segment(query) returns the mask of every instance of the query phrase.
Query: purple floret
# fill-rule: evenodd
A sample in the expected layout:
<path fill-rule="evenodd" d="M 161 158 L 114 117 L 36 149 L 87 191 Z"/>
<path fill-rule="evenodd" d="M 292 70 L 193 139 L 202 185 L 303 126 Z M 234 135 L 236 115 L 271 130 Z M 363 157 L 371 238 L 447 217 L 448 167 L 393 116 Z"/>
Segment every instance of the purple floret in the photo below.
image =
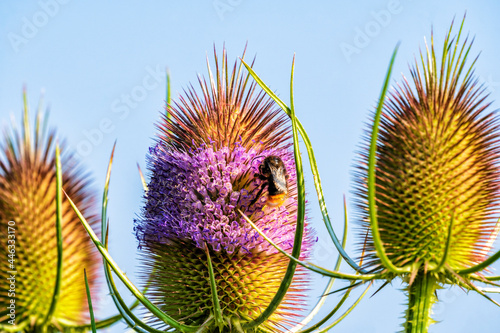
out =
<path fill-rule="evenodd" d="M 244 253 L 265 251 L 273 254 L 276 250 L 255 231 L 236 210 L 240 209 L 270 237 L 284 249 L 290 249 L 293 245 L 297 205 L 295 190 L 290 191 L 284 204 L 276 207 L 266 206 L 266 190 L 255 200 L 263 181 L 255 176 L 259 171 L 258 167 L 265 157 L 272 155 L 279 156 L 283 161 L 287 170 L 289 189 L 295 189 L 296 174 L 293 153 L 286 149 L 271 149 L 258 152 L 252 149 L 248 150 L 238 145 L 233 148 L 224 147 L 214 151 L 214 147 L 205 145 L 189 152 L 183 152 L 157 145 L 150 149 L 149 165 L 152 175 L 145 198 L 146 202 L 141 219 L 136 222 L 135 229 L 140 245 L 146 245 L 150 242 L 168 243 L 173 240 L 191 241 L 198 247 L 203 249 L 206 242 L 214 251 L 239 252 Z"/>

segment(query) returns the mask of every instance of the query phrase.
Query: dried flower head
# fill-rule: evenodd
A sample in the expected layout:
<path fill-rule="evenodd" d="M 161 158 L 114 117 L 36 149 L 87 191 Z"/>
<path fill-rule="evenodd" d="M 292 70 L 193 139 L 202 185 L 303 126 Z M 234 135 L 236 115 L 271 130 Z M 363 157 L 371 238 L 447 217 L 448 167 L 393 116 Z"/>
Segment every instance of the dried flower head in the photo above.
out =
<path fill-rule="evenodd" d="M 30 132 L 26 100 L 22 132 L 14 129 L 12 135 L 6 133 L 0 154 L 0 232 L 2 240 L 0 247 L 0 254 L 4 259 L 0 273 L 1 280 L 5 281 L 0 288 L 0 316 L 2 324 L 13 323 L 23 331 L 33 332 L 41 330 L 44 324 L 49 331 L 59 330 L 65 327 L 89 323 L 86 293 L 82 270 L 86 267 L 91 289 L 95 291 L 99 259 L 95 249 L 89 240 L 76 215 L 64 197 L 62 209 L 63 262 L 61 292 L 53 315 L 46 324 L 45 319 L 52 301 L 57 268 L 56 221 L 56 184 L 54 143 L 55 139 L 55 132 L 46 133 L 39 113 L 36 123 L 33 141 Z M 75 166 L 75 162 L 67 153 L 63 159 L 63 188 L 73 199 L 92 223 L 96 222 L 94 212 L 94 200 L 88 189 L 88 176 Z M 12 309 L 12 303 L 15 307 L 14 317 Z"/>
<path fill-rule="evenodd" d="M 288 260 L 265 241 L 245 220 L 237 211 L 242 211 L 283 248 L 288 250 L 292 249 L 295 230 L 297 203 L 296 174 L 293 153 L 290 149 L 290 129 L 286 119 L 278 113 L 273 102 L 241 73 L 241 67 L 235 66 L 229 73 L 225 51 L 221 63 L 215 57 L 216 67 L 215 78 L 209 68 L 209 82 L 200 77 L 201 97 L 192 86 L 174 105 L 168 107 L 168 117 L 164 117 L 160 125 L 157 143 L 150 151 L 149 166 L 151 175 L 142 216 L 136 223 L 135 227 L 144 262 L 144 273 L 151 281 L 149 295 L 166 313 L 187 324 L 200 325 L 207 322 L 207 331 L 213 331 L 216 327 L 210 321 L 214 314 L 205 249 L 207 247 L 213 262 L 218 295 L 226 327 L 224 331 L 239 330 L 258 316 L 268 305 L 277 291 L 288 265 Z M 294 318 L 304 305 L 301 295 L 307 283 L 306 273 L 299 269 L 284 301 L 261 327 L 275 331 L 283 331 L 294 323 Z M 279 166 L 271 172 L 263 166 L 271 155 Z M 311 237 L 307 236 L 303 243 L 304 256 L 311 247 Z M 276 182 L 281 182 L 281 191 L 278 196 Z M 275 196 L 279 204 L 267 200 Z"/>

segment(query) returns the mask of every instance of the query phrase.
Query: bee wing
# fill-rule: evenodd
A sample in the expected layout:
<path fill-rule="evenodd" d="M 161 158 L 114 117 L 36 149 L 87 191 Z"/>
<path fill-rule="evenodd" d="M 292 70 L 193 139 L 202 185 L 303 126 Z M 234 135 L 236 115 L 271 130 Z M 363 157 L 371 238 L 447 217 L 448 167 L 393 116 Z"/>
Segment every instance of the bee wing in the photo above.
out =
<path fill-rule="evenodd" d="M 287 177 L 285 168 L 282 166 L 280 166 L 276 168 L 275 167 L 271 167 L 272 179 L 273 183 L 278 191 L 281 193 L 287 193 L 288 188 L 287 187 Z"/>

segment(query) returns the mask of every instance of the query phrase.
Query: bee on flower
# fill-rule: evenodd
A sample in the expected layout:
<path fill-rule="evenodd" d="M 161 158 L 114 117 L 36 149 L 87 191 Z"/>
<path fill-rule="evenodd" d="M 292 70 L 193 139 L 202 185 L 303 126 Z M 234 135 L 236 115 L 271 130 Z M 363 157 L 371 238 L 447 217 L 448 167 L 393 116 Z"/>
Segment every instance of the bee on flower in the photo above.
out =
<path fill-rule="evenodd" d="M 217 293 L 224 322 L 224 331 L 250 331 L 261 329 L 281 332 L 295 324 L 297 314 L 304 306 L 304 293 L 308 280 L 306 272 L 299 268 L 284 300 L 270 317 L 257 327 L 248 327 L 268 306 L 279 288 L 289 261 L 257 233 L 246 221 L 240 210 L 285 250 L 291 250 L 294 241 L 297 209 L 297 191 L 294 155 L 291 149 L 291 127 L 286 115 L 280 114 L 273 101 L 241 72 L 242 68 L 236 64 L 229 70 L 225 50 L 221 61 L 215 56 L 216 70 L 214 74 L 209 68 L 209 78 L 199 78 L 201 96 L 191 86 L 175 103 L 168 105 L 167 113 L 159 123 L 156 142 L 149 152 L 150 179 L 141 218 L 136 220 L 135 227 L 143 261 L 143 275 L 150 283 L 148 296 L 162 310 L 174 318 L 189 325 L 203 325 L 210 332 L 215 330 L 214 311 L 207 262 L 206 248 L 213 262 Z M 302 257 L 307 257 L 312 244 L 312 234 L 308 230 L 302 244 Z"/>

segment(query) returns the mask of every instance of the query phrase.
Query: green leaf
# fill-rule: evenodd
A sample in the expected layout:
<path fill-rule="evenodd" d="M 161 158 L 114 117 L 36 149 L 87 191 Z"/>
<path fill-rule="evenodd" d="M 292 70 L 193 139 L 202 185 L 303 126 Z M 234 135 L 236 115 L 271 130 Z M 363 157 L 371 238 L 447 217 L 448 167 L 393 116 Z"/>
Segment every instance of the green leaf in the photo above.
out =
<path fill-rule="evenodd" d="M 157 333 L 162 332 L 149 327 L 144 324 L 141 327 L 142 322 L 130 311 L 135 308 L 140 304 L 137 300 L 129 307 L 126 304 L 119 293 L 113 280 L 110 269 L 105 260 L 102 261 L 105 266 L 105 274 L 106 280 L 110 294 L 117 308 L 120 313 L 111 317 L 96 322 L 96 327 L 100 329 L 105 328 L 112 325 L 123 318 L 130 327 L 137 331 L 142 333 L 147 332 L 153 332 Z M 116 148 L 116 141 L 115 143 L 110 158 L 108 166 L 103 194 L 101 217 L 101 221 L 105 221 L 107 214 L 108 195 L 111 171 L 115 148 Z M 101 223 L 101 239 L 107 250 L 108 238 L 108 227 L 105 223 Z M 87 329 L 91 327 L 90 325 L 77 325 L 73 326 L 69 326 L 68 328 L 77 330 L 82 329 Z M 143 295 L 146 292 L 147 288 L 143 291 Z M 140 327 L 135 327 L 137 325 Z"/>
<path fill-rule="evenodd" d="M 23 123 L 23 127 L 24 141 L 27 149 L 25 153 L 27 153 L 27 154 L 31 152 L 31 140 L 30 136 L 29 115 L 29 108 L 27 98 L 26 86 L 23 89 L 23 102 L 24 106 Z M 17 146 L 20 147 L 20 145 Z"/>
<path fill-rule="evenodd" d="M 301 333 L 308 333 L 318 329 L 327 321 L 333 316 L 335 315 L 340 308 L 345 302 L 348 298 L 352 289 L 349 289 L 343 296 L 341 299 L 331 311 L 323 318 L 315 324 L 308 328 L 304 330 L 298 331 Z M 324 295 L 320 298 L 326 299 L 326 295 Z M 355 283 L 354 280 L 351 284 L 351 285 Z"/>
<path fill-rule="evenodd" d="M 170 73 L 167 67 L 166 72 L 166 95 L 165 106 L 166 118 L 169 119 L 170 117 L 169 112 L 168 114 L 168 109 L 171 104 L 171 86 Z"/>
<path fill-rule="evenodd" d="M 217 285 L 215 280 L 215 276 L 212 262 L 209 251 L 208 247 L 205 243 L 205 250 L 207 257 L 208 270 L 209 274 L 210 282 L 210 286 L 212 298 L 214 309 L 214 314 L 215 322 L 218 327 L 220 332 L 222 332 L 224 327 L 224 322 L 217 291 Z"/>
<path fill-rule="evenodd" d="M 138 332 L 144 333 L 142 332 L 158 333 L 163 332 L 145 324 L 133 314 L 132 309 L 138 306 L 139 301 L 137 301 L 129 308 L 121 296 L 116 286 L 112 276 L 110 267 L 105 259 L 103 259 L 103 263 L 105 266 L 105 276 L 110 294 L 120 314 L 121 315 L 116 316 L 118 319 L 123 318 L 129 326 Z M 115 141 L 108 165 L 103 194 L 101 217 L 101 242 L 104 243 L 106 251 L 108 248 L 109 223 L 106 223 L 107 217 L 108 198 L 109 188 L 112 166 L 116 145 Z M 143 295 L 147 291 L 149 284 L 148 284 L 142 293 Z"/>
<path fill-rule="evenodd" d="M 382 274 L 361 274 L 363 275 L 346 274 L 341 272 L 333 271 L 329 270 L 308 262 L 302 261 L 292 256 L 282 249 L 275 243 L 245 215 L 242 211 L 238 209 L 238 211 L 247 222 L 268 242 L 281 253 L 291 260 L 300 265 L 310 270 L 325 276 L 338 278 L 350 280 L 368 280 L 380 278 L 384 278 L 386 276 Z"/>
<path fill-rule="evenodd" d="M 92 332 L 95 333 L 97 332 L 96 329 L 95 321 L 92 303 L 91 295 L 87 277 L 85 268 L 84 270 L 84 274 L 86 290 L 87 295 L 88 305 L 90 316 Z"/>
<path fill-rule="evenodd" d="M 309 138 L 305 130 L 299 120 L 296 118 L 296 125 L 300 134 L 302 137 L 308 153 L 309 161 L 314 180 L 315 188 L 317 193 L 320 209 L 322 213 L 324 222 L 330 236 L 335 246 L 346 262 L 355 270 L 362 273 L 366 273 L 367 272 L 357 265 L 353 259 L 352 260 L 342 247 L 333 229 L 328 213 L 322 189 L 321 182 L 313 149 Z M 291 116 L 291 110 L 260 78 L 249 65 L 248 65 L 240 58 L 241 61 L 254 79 L 261 87 L 278 105 L 287 115 Z"/>
<path fill-rule="evenodd" d="M 448 233 L 445 246 L 445 250 L 441 261 L 435 270 L 438 271 L 442 269 L 445 265 L 447 261 L 449 253 L 449 250 L 451 246 L 452 235 L 454 223 L 454 214 L 453 212 L 448 229 Z"/>
<path fill-rule="evenodd" d="M 297 219 L 295 236 L 292 251 L 292 257 L 297 258 L 300 256 L 303 234 L 304 229 L 305 207 L 305 189 L 302 162 L 299 147 L 297 128 L 297 124 L 294 111 L 293 92 L 294 59 L 292 63 L 290 86 L 290 97 L 291 111 L 290 115 L 292 120 L 292 127 L 294 147 L 294 153 L 296 168 L 297 179 L 298 201 Z M 277 308 L 285 296 L 288 289 L 292 282 L 297 263 L 292 260 L 289 264 L 279 288 L 273 299 L 265 310 L 254 321 L 242 326 L 245 328 L 249 328 L 257 326 L 263 323 Z"/>
<path fill-rule="evenodd" d="M 147 193 L 148 190 L 147 183 L 141 169 L 139 164 L 137 163 L 138 170 L 141 180 L 142 185 L 145 192 Z"/>
<path fill-rule="evenodd" d="M 310 312 L 301 322 L 291 329 L 292 332 L 296 332 L 300 330 L 304 327 L 314 318 L 324 305 L 326 301 L 326 295 L 330 293 L 336 279 L 335 277 L 331 277 L 329 281 L 314 307 Z M 348 229 L 348 221 L 346 201 L 344 196 L 344 229 L 342 241 L 342 247 L 345 248 L 346 243 L 347 239 Z M 337 304 L 336 309 L 332 310 L 331 315 L 330 314 L 325 317 L 320 321 L 322 323 L 317 326 L 318 328 L 332 316 L 337 311 L 348 296 L 349 292 L 347 292 L 344 298 Z M 342 257 L 339 253 L 334 270 L 334 271 L 338 271 L 340 267 L 342 259 Z"/>
<path fill-rule="evenodd" d="M 198 327 L 196 326 L 185 325 L 178 322 L 177 321 L 161 311 L 157 306 L 150 302 L 128 278 L 115 262 L 102 243 L 101 243 L 89 224 L 69 196 L 65 194 L 71 206 L 77 215 L 98 250 L 112 269 L 129 290 L 143 305 L 162 321 L 174 328 L 187 332 L 197 331 Z"/>
<path fill-rule="evenodd" d="M 376 158 L 377 140 L 382 109 L 383 108 L 385 96 L 387 91 L 392 70 L 399 45 L 398 45 L 393 52 L 380 97 L 373 124 L 369 154 L 368 167 L 368 198 L 370 222 L 373 239 L 377 254 L 382 263 L 385 268 L 394 273 L 399 274 L 409 272 L 411 268 L 398 268 L 391 262 L 386 253 L 382 240 L 381 240 L 378 226 L 377 213 L 375 194 L 375 176 Z"/>
<path fill-rule="evenodd" d="M 365 290 L 359 297 L 353 305 L 349 308 L 336 320 L 331 324 L 325 328 L 319 331 L 317 331 L 321 333 L 330 331 L 330 330 L 344 319 L 359 303 L 364 297 L 368 291 L 372 284 L 372 282 L 370 282 L 370 283 Z"/>
<path fill-rule="evenodd" d="M 62 279 L 63 251 L 62 226 L 62 170 L 60 156 L 60 150 L 59 145 L 56 145 L 55 159 L 56 167 L 56 224 L 55 222 L 56 228 L 57 256 L 57 266 L 55 283 L 53 295 L 49 310 L 42 325 L 43 326 L 49 325 L 60 297 L 60 294 Z"/>

